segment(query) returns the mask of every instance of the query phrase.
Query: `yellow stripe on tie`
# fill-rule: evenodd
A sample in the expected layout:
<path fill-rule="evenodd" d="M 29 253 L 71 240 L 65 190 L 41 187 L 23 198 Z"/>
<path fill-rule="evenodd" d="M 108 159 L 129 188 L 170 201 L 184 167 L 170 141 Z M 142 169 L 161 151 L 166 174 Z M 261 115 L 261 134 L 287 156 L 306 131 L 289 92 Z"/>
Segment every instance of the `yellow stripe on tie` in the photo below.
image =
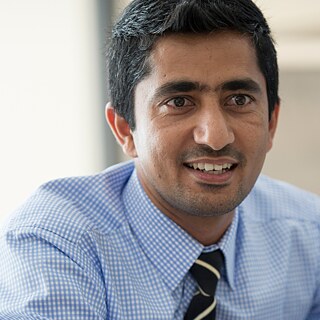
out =
<path fill-rule="evenodd" d="M 220 274 L 218 270 L 211 265 L 202 260 L 199 260 L 199 259 L 195 261 L 195 263 L 204 267 L 216 275 L 217 278 L 220 279 Z"/>
<path fill-rule="evenodd" d="M 203 319 L 208 315 L 215 309 L 216 305 L 216 299 L 214 299 L 213 303 L 206 309 L 195 318 L 194 320 L 201 320 Z"/>

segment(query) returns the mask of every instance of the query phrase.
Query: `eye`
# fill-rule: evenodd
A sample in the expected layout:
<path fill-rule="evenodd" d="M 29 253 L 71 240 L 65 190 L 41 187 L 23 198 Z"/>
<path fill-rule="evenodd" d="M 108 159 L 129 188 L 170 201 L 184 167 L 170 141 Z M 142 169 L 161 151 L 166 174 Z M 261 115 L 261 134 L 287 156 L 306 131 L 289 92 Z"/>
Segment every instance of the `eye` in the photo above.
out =
<path fill-rule="evenodd" d="M 194 105 L 190 100 L 184 97 L 180 96 L 179 96 L 171 99 L 166 102 L 165 101 L 165 105 L 171 107 L 179 109 L 180 108 L 192 106 Z"/>
<path fill-rule="evenodd" d="M 238 95 L 234 95 L 229 98 L 226 103 L 227 106 L 237 106 L 242 107 L 247 105 L 251 103 L 254 99 L 251 97 L 247 95 L 243 94 L 236 94 Z"/>

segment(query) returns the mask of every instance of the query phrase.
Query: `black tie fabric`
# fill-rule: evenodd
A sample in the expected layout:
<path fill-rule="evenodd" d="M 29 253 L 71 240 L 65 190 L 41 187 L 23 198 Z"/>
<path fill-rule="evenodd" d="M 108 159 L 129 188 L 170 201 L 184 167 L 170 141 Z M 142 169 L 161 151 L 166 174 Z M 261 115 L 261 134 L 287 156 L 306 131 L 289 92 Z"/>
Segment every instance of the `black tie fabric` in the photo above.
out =
<path fill-rule="evenodd" d="M 220 277 L 220 272 L 223 262 L 223 256 L 221 250 L 217 250 L 209 253 L 202 253 L 192 266 L 190 272 L 197 282 L 198 286 L 198 290 L 195 294 L 190 304 L 186 314 L 184 320 L 215 320 L 215 313 L 216 301 L 214 296 L 215 294 L 217 284 Z"/>

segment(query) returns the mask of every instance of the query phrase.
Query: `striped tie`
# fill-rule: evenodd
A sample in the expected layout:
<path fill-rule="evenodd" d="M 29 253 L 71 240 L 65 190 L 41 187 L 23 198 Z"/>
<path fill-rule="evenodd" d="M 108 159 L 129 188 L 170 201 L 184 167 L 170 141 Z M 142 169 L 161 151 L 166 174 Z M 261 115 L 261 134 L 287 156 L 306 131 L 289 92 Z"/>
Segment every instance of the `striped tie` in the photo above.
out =
<path fill-rule="evenodd" d="M 190 271 L 193 276 L 197 282 L 199 291 L 196 292 L 190 304 L 186 314 L 184 320 L 215 320 L 215 314 L 216 300 L 214 296 L 215 294 L 217 283 L 220 278 L 220 270 L 223 263 L 223 256 L 221 250 L 217 250 L 209 253 L 202 253 L 191 268 Z"/>

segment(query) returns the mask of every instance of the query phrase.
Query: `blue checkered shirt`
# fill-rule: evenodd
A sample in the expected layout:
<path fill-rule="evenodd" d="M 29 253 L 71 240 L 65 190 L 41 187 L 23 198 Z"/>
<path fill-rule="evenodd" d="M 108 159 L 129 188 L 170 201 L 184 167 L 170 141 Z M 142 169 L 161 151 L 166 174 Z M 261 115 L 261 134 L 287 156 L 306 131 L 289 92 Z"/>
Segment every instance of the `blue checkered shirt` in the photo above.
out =
<path fill-rule="evenodd" d="M 225 258 L 221 279 L 217 288 L 217 319 L 236 320 L 285 320 L 320 319 L 320 206 L 319 197 L 307 193 L 289 185 L 261 176 L 250 194 L 237 209 L 233 222 L 219 243 L 205 248 L 159 211 L 150 201 L 140 185 L 132 161 L 110 168 L 95 176 L 61 179 L 45 184 L 15 213 L 3 228 L 0 239 L 0 319 L 102 319 L 140 319 L 182 319 L 197 287 L 188 271 L 202 251 L 210 251 L 220 248 Z"/>

